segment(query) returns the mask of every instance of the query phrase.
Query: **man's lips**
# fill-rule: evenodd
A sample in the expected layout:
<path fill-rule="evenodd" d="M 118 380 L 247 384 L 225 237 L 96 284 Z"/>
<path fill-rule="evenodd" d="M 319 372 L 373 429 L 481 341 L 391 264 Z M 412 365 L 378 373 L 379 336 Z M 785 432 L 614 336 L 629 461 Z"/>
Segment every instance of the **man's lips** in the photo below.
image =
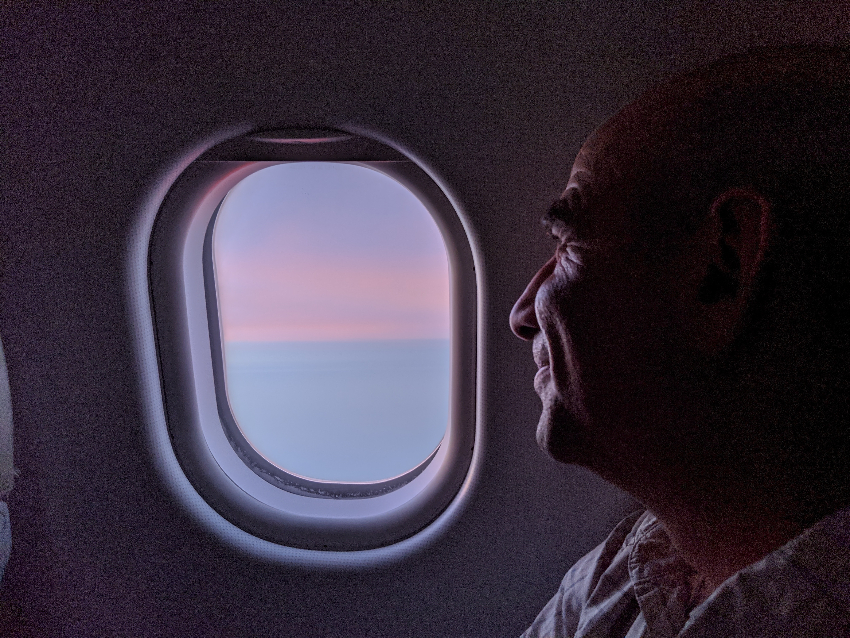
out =
<path fill-rule="evenodd" d="M 532 346 L 533 356 L 535 362 L 539 368 L 549 367 L 550 362 L 548 348 L 542 332 L 535 335 Z"/>
<path fill-rule="evenodd" d="M 549 382 L 550 369 L 548 365 L 541 366 L 535 375 L 533 382 L 533 386 L 536 392 L 542 397 Z"/>
<path fill-rule="evenodd" d="M 543 396 L 544 388 L 547 384 L 547 379 L 550 372 L 550 360 L 548 344 L 542 332 L 539 332 L 534 338 L 532 346 L 533 358 L 539 369 L 535 375 L 533 384 L 536 391 L 539 395 Z"/>

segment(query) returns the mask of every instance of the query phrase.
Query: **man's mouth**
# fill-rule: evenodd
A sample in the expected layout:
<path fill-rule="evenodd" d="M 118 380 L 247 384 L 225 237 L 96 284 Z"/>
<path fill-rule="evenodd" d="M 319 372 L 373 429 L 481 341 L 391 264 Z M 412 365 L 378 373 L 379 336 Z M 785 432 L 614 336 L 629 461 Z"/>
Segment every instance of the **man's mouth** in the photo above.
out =
<path fill-rule="evenodd" d="M 538 394 L 542 396 L 541 392 L 542 393 L 547 381 L 550 371 L 549 365 L 545 365 L 540 367 L 534 377 L 533 386 L 535 390 Z"/>
<path fill-rule="evenodd" d="M 533 356 L 535 362 L 541 369 L 550 365 L 549 352 L 545 338 L 541 332 L 535 335 L 532 346 Z"/>
<path fill-rule="evenodd" d="M 535 336 L 532 346 L 533 356 L 535 362 L 539 368 L 534 378 L 534 387 L 538 394 L 542 392 L 548 378 L 550 371 L 550 361 L 548 345 L 542 331 Z"/>

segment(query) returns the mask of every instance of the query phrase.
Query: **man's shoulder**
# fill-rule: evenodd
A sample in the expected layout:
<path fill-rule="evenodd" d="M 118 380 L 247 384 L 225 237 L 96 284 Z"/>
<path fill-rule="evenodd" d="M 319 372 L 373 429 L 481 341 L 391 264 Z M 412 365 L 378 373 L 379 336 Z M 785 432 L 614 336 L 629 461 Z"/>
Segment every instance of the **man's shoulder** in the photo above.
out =
<path fill-rule="evenodd" d="M 827 517 L 763 559 L 743 569 L 724 582 L 692 615 L 693 619 L 686 636 L 714 635 L 714 631 L 724 631 L 723 635 L 757 637 L 850 635 L 850 507 Z"/>
<path fill-rule="evenodd" d="M 534 638 L 542 636 L 573 636 L 580 620 L 587 612 L 589 607 L 607 607 L 629 594 L 631 583 L 628 570 L 628 557 L 636 538 L 645 527 L 655 522 L 655 517 L 647 511 L 636 511 L 620 521 L 604 541 L 576 562 L 566 573 L 555 595 L 538 615 L 529 629 L 523 634 L 523 638 Z"/>

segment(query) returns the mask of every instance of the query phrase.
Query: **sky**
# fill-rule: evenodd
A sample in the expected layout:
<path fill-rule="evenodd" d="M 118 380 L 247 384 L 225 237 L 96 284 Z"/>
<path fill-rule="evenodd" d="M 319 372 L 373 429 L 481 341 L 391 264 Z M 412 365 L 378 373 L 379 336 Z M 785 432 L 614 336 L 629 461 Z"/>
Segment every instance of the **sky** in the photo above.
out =
<path fill-rule="evenodd" d="M 275 165 L 250 175 L 230 191 L 221 206 L 214 233 L 213 253 L 224 341 L 312 341 L 449 338 L 449 293 L 448 262 L 442 236 L 426 208 L 410 191 L 388 176 L 370 168 L 343 163 L 307 162 Z"/>

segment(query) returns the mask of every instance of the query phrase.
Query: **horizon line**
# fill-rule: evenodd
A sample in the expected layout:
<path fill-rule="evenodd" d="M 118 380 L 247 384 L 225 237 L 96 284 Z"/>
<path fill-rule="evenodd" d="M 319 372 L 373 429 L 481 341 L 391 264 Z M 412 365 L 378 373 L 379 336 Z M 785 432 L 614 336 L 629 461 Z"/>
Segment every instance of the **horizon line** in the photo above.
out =
<path fill-rule="evenodd" d="M 359 342 L 382 341 L 451 341 L 451 336 L 443 337 L 399 337 L 377 338 L 371 337 L 363 338 L 359 337 L 351 338 L 332 338 L 314 339 L 310 338 L 298 339 L 253 339 L 255 338 L 222 340 L 225 343 L 296 343 L 313 342 L 320 343 L 343 342 Z"/>

